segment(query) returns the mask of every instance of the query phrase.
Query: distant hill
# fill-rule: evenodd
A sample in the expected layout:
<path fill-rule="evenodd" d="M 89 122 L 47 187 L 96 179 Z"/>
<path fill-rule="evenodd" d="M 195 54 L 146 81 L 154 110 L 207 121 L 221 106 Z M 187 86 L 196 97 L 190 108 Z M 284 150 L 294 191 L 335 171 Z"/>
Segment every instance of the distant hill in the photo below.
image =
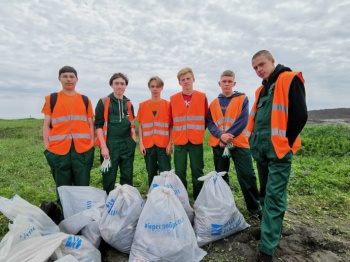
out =
<path fill-rule="evenodd" d="M 308 111 L 308 123 L 346 123 L 350 124 L 350 108 L 335 108 L 337 109 L 332 109 L 312 110 Z"/>

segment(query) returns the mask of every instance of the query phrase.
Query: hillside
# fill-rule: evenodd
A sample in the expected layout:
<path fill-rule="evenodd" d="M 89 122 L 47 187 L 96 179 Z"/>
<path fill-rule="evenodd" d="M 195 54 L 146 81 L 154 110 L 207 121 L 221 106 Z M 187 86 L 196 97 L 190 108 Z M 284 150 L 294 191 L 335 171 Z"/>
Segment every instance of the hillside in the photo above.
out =
<path fill-rule="evenodd" d="M 308 112 L 308 123 L 346 123 L 350 124 L 350 108 L 337 108 L 335 109 L 328 109 L 316 110 L 312 110 Z"/>

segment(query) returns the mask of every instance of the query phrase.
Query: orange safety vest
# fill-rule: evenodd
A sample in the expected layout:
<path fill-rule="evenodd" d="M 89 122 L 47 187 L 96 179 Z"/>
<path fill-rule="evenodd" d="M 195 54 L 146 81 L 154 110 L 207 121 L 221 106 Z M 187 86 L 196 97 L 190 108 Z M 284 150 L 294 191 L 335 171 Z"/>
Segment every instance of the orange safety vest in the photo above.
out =
<path fill-rule="evenodd" d="M 145 101 L 140 104 L 139 109 L 142 114 L 142 119 L 140 119 L 140 123 L 142 132 L 142 140 L 143 144 L 147 149 L 155 145 L 159 147 L 164 148 L 169 144 L 169 107 L 170 103 L 163 99 L 160 102 L 159 108 L 155 116 L 154 116 L 149 104 L 149 101 Z"/>
<path fill-rule="evenodd" d="M 301 145 L 300 133 L 291 148 L 289 145 L 288 140 L 286 136 L 286 132 L 288 120 L 288 115 L 289 101 L 288 97 L 289 93 L 289 89 L 292 81 L 295 76 L 299 77 L 302 82 L 305 83 L 301 72 L 282 72 L 279 76 L 276 82 L 274 93 L 271 116 L 271 140 L 277 156 L 280 159 L 284 157 L 290 150 L 295 154 Z M 260 86 L 256 91 L 255 96 L 255 101 L 248 119 L 248 124 L 246 130 L 246 136 L 250 137 L 254 129 L 254 121 L 257 110 L 257 102 L 260 96 L 260 93 L 263 87 L 264 86 Z"/>
<path fill-rule="evenodd" d="M 60 96 L 57 97 L 57 102 L 55 106 L 51 115 L 51 123 L 52 127 L 49 136 L 49 141 L 48 150 L 56 154 L 60 155 L 64 155 L 68 153 L 71 147 L 72 140 L 74 143 L 75 150 L 79 153 L 83 153 L 89 150 L 93 147 L 91 144 L 91 138 L 90 127 L 88 122 L 88 118 L 86 110 L 81 94 L 77 93 L 75 99 L 71 112 L 66 109 L 62 100 Z M 50 95 L 45 97 L 46 103 L 50 104 Z"/>
<path fill-rule="evenodd" d="M 219 99 L 217 98 L 213 100 L 209 107 L 213 121 L 218 128 L 224 133 L 232 126 L 241 113 L 242 109 L 243 103 L 246 97 L 245 95 L 241 95 L 236 97 L 233 97 L 228 106 L 224 116 L 219 103 Z M 242 133 L 237 136 L 233 138 L 232 142 L 235 147 L 244 148 L 249 148 L 249 143 L 246 134 L 242 132 Z M 211 134 L 209 138 L 209 146 L 214 147 L 218 145 L 221 139 L 216 137 Z"/>
<path fill-rule="evenodd" d="M 171 102 L 171 106 L 173 122 L 172 139 L 175 145 L 185 145 L 189 141 L 193 144 L 202 144 L 203 142 L 205 131 L 205 101 L 206 97 L 204 93 L 198 91 L 194 91 L 192 95 L 191 102 L 189 107 L 186 106 L 181 92 L 174 95 L 170 98 Z"/>
<path fill-rule="evenodd" d="M 107 140 L 108 122 L 108 116 L 110 100 L 110 97 L 105 97 L 101 99 L 104 105 L 104 124 L 102 128 L 104 138 L 105 142 Z M 132 113 L 131 106 L 132 105 L 131 101 L 126 101 L 127 106 L 128 110 L 128 117 L 131 124 L 131 137 L 133 137 L 135 133 L 135 131 L 134 118 Z M 96 137 L 95 142 L 97 146 L 101 148 L 101 145 L 99 140 L 98 137 Z"/>

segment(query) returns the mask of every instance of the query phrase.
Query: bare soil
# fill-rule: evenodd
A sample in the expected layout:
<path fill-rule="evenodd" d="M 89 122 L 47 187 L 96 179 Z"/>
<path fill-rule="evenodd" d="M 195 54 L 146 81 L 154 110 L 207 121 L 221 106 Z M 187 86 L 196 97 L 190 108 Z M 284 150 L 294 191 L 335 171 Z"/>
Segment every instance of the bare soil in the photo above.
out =
<path fill-rule="evenodd" d="M 282 232 L 282 238 L 275 252 L 274 262 L 280 261 L 293 262 L 331 262 L 335 261 L 350 262 L 350 222 L 346 220 L 330 215 L 320 218 L 311 218 L 303 216 L 301 210 L 294 209 L 293 204 L 289 202 L 284 222 L 284 228 Z M 203 247 L 208 254 L 202 261 L 243 261 L 255 261 L 260 237 L 260 222 L 254 218 L 246 218 L 246 220 L 251 226 L 242 232 L 207 245 Z M 340 108 L 336 109 L 314 110 L 309 111 L 308 124 L 334 124 L 343 123 L 350 124 L 350 108 Z M 128 261 L 128 255 L 121 253 L 105 244 L 101 244 L 102 262 L 124 262 Z"/>

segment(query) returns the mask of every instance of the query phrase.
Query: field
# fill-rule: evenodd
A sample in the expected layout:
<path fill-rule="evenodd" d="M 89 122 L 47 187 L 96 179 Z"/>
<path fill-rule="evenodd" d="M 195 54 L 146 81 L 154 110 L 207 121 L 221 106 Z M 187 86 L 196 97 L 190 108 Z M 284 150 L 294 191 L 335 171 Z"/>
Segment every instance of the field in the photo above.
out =
<path fill-rule="evenodd" d="M 350 124 L 308 124 L 302 132 L 303 146 L 294 157 L 291 176 L 288 188 L 289 192 L 288 201 L 289 203 L 284 223 L 283 237 L 277 250 L 274 261 L 349 261 L 350 249 L 350 231 L 349 227 L 350 211 Z M 43 153 L 42 131 L 41 127 L 44 120 L 28 119 L 20 120 L 0 120 L 0 196 L 10 198 L 17 194 L 32 204 L 37 205 L 45 201 L 54 201 L 56 197 L 55 192 L 55 185 Z M 234 170 L 230 174 L 231 187 L 238 207 L 247 220 L 251 224 L 250 228 L 241 233 L 205 246 L 204 249 L 209 253 L 203 261 L 253 261 L 256 254 L 259 237 L 259 221 L 250 218 L 246 210 Z M 144 161 L 137 149 L 135 156 L 134 179 L 134 186 L 138 188 L 141 194 L 146 194 L 148 190 L 147 178 Z M 96 150 L 95 162 L 91 174 L 91 186 L 102 188 L 98 159 L 98 150 Z M 107 249 L 103 251 L 103 261 L 127 261 L 127 256 L 114 250 Z M 205 144 L 205 174 L 213 170 L 213 165 L 211 148 Z M 9 220 L 0 213 L 0 239 L 7 233 Z"/>

